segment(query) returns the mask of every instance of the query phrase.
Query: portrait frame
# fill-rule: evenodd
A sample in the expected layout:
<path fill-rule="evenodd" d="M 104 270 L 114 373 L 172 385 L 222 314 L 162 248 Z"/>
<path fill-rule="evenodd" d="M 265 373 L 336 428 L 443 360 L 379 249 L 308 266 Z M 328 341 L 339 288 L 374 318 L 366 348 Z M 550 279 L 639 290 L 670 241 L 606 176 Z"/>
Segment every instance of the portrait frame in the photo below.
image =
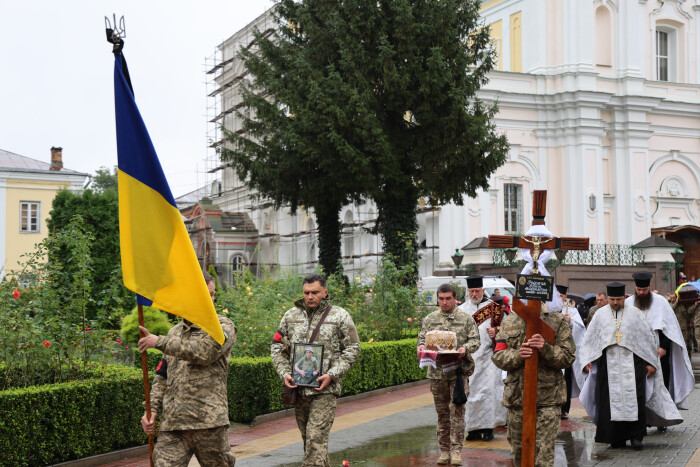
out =
<path fill-rule="evenodd" d="M 321 384 L 317 378 L 323 374 L 324 344 L 317 344 L 298 342 L 293 343 L 292 376 L 294 379 L 294 385 L 301 387 L 307 387 L 318 388 Z M 307 349 L 310 349 L 311 355 L 307 356 Z"/>

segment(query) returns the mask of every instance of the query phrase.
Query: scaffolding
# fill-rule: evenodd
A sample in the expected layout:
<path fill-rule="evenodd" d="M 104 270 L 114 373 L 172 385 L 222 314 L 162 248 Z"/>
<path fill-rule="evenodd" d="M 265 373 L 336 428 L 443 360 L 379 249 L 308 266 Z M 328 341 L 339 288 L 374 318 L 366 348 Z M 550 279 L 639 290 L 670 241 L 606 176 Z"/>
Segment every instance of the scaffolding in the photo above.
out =
<path fill-rule="evenodd" d="M 302 208 L 295 215 L 285 206 L 275 210 L 268 201 L 253 202 L 249 188 L 236 175 L 227 163 L 220 160 L 217 148 L 225 144 L 222 127 L 232 132 L 242 132 L 242 123 L 237 111 L 250 116 L 243 107 L 237 87 L 246 79 L 248 74 L 237 55 L 240 48 L 250 49 L 255 46 L 253 33 L 254 27 L 268 35 L 274 30 L 273 18 L 267 11 L 219 45 L 212 55 L 205 58 L 207 142 L 204 172 L 207 196 L 225 211 L 247 214 L 256 226 L 256 232 L 246 237 L 246 244 L 233 248 L 213 243 L 217 258 L 235 258 L 239 252 L 249 250 L 253 244 L 255 253 L 246 258 L 246 265 L 259 276 L 267 269 L 274 274 L 288 268 L 297 273 L 311 272 L 318 267 L 318 229 L 313 215 Z M 378 235 L 370 232 L 370 228 L 376 226 L 378 209 L 372 203 L 346 205 L 341 213 L 341 251 L 346 274 L 356 277 L 362 274 L 376 274 L 383 253 Z M 432 245 L 421 244 L 421 252 L 431 264 L 431 272 L 435 267 L 435 228 L 433 223 Z M 239 265 L 228 260 L 214 264 L 223 270 L 229 270 Z M 434 222 L 437 210 L 430 208 Z"/>

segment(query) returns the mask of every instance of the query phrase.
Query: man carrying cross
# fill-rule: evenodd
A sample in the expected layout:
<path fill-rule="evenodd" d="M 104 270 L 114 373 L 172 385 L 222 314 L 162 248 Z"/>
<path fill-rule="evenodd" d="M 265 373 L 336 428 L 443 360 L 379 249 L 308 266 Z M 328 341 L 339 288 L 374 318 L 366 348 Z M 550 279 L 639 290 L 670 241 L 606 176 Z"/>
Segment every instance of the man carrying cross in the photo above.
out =
<path fill-rule="evenodd" d="M 623 448 L 629 439 L 633 449 L 641 451 L 646 425 L 667 426 L 681 423 L 682 419 L 663 383 L 661 374 L 655 334 L 640 310 L 625 300 L 625 284 L 616 282 L 606 284 L 609 304 L 597 311 L 584 337 L 579 357 L 588 376 L 581 392 L 580 399 L 591 419 L 597 426 L 595 442 L 610 443 L 613 448 Z"/>
<path fill-rule="evenodd" d="M 497 367 L 508 372 L 503 395 L 503 404 L 508 410 L 508 430 L 507 437 L 513 452 L 514 464 L 518 467 L 521 463 L 523 416 L 523 399 L 525 380 L 525 361 L 533 356 L 533 348 L 539 352 L 539 362 L 537 376 L 537 414 L 535 444 L 535 466 L 552 466 L 554 462 L 554 447 L 560 424 L 561 407 L 566 401 L 566 384 L 561 370 L 571 366 L 575 359 L 575 346 L 569 324 L 559 311 L 546 312 L 543 307 L 539 317 L 555 331 L 554 344 L 550 344 L 539 333 L 526 340 L 526 322 L 519 316 L 513 313 L 505 319 L 496 337 L 496 346 L 492 360 Z"/>

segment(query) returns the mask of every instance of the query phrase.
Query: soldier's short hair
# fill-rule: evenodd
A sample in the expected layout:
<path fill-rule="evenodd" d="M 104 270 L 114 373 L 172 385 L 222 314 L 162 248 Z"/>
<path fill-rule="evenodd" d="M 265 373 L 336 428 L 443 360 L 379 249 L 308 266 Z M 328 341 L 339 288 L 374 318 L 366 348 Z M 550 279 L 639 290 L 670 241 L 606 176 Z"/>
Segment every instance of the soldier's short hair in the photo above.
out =
<path fill-rule="evenodd" d="M 207 272 L 203 271 L 203 275 L 206 283 L 209 284 L 210 282 L 214 282 L 214 278 Z"/>
<path fill-rule="evenodd" d="M 456 289 L 453 285 L 448 283 L 443 283 L 445 284 L 440 285 L 437 290 L 437 293 L 448 293 L 448 292 L 452 293 L 453 297 L 456 297 L 457 293 Z"/>
<path fill-rule="evenodd" d="M 321 286 L 325 289 L 326 287 L 326 278 L 324 275 L 316 273 L 312 273 L 307 275 L 306 275 L 303 280 L 303 284 L 312 284 L 316 282 L 319 282 Z"/>

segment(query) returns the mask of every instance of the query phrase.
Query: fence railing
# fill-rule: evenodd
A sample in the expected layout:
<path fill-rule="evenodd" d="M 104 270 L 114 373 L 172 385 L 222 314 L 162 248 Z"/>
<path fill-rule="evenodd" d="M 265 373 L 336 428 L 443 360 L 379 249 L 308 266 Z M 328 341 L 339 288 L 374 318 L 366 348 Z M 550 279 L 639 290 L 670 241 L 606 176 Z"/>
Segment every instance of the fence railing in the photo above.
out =
<path fill-rule="evenodd" d="M 585 251 L 568 250 L 564 259 L 558 264 L 571 265 L 600 265 L 623 266 L 635 266 L 644 262 L 644 251 L 631 245 L 609 244 L 589 244 L 589 250 Z M 515 266 L 520 260 L 508 261 L 505 255 L 505 249 L 495 249 L 493 255 L 493 264 L 496 266 Z M 554 257 L 553 261 L 557 261 Z"/>

